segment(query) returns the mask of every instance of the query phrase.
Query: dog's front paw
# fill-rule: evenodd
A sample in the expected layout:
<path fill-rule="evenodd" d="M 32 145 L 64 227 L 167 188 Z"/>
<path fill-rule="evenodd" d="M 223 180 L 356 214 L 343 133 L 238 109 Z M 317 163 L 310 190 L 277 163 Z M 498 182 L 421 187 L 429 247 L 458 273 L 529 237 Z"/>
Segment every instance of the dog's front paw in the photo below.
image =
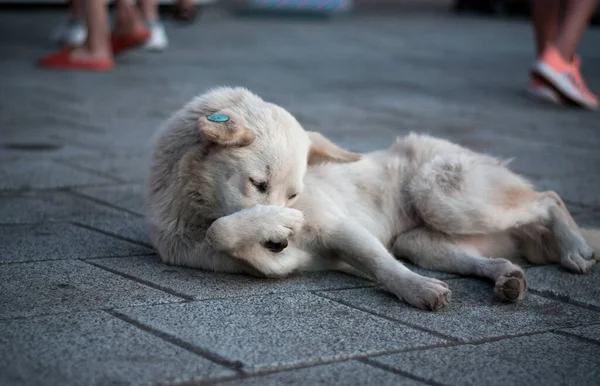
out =
<path fill-rule="evenodd" d="M 451 291 L 446 283 L 439 280 L 418 275 L 415 279 L 413 279 L 394 292 L 397 296 L 413 306 L 423 309 L 433 311 L 437 311 L 448 305 L 451 297 Z"/>
<path fill-rule="evenodd" d="M 278 207 L 278 210 L 274 210 L 269 213 L 267 218 L 265 218 L 267 226 L 263 227 L 261 238 L 263 240 L 260 245 L 273 252 L 278 253 L 284 250 L 289 244 L 289 239 L 300 230 L 304 222 L 304 218 L 303 213 L 295 209 Z"/>

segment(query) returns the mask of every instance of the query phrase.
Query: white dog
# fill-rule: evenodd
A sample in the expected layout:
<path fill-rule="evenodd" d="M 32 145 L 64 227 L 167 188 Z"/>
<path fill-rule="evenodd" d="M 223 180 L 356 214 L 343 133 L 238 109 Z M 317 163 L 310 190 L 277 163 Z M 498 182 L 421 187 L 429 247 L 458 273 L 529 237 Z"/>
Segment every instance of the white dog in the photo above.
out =
<path fill-rule="evenodd" d="M 338 270 L 368 277 L 413 306 L 436 311 L 447 304 L 451 292 L 445 282 L 415 274 L 394 257 L 402 257 L 422 267 L 489 278 L 494 281 L 496 296 L 507 301 L 520 301 L 526 290 L 526 280 L 521 268 L 509 261 L 522 257 L 536 264 L 558 262 L 575 273 L 588 273 L 595 264 L 594 253 L 557 194 L 553 192 L 537 193 L 527 181 L 507 169 L 502 161 L 429 136 L 412 134 L 398 140 L 388 149 L 363 155 L 342 150 L 318 133 L 306 132 L 291 114 L 242 88 L 219 88 L 196 98 L 172 116 L 160 131 L 156 142 L 147 193 L 149 230 L 154 244 L 165 263 L 211 270 L 281 278 L 296 271 L 319 270 Z M 598 246 L 598 233 L 591 230 L 588 235 Z"/>

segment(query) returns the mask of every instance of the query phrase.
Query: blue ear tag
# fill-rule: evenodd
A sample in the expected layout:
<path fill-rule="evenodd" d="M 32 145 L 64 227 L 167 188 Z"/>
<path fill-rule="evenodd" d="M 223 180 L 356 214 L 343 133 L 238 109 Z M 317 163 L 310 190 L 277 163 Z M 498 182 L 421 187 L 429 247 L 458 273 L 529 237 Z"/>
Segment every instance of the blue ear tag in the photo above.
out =
<path fill-rule="evenodd" d="M 229 117 L 225 115 L 220 115 L 217 114 L 213 115 L 206 116 L 207 120 L 214 122 L 225 122 L 229 121 L 230 118 Z"/>

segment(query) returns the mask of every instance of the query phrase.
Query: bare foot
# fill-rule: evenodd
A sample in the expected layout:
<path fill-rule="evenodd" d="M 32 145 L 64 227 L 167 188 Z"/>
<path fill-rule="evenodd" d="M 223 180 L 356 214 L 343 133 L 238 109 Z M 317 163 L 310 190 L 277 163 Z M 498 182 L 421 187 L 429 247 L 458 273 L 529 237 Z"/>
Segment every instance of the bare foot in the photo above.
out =
<path fill-rule="evenodd" d="M 113 60 L 112 50 L 108 46 L 103 49 L 93 51 L 88 48 L 89 47 L 85 46 L 80 46 L 73 49 L 70 56 L 74 59 L 85 60 Z"/>

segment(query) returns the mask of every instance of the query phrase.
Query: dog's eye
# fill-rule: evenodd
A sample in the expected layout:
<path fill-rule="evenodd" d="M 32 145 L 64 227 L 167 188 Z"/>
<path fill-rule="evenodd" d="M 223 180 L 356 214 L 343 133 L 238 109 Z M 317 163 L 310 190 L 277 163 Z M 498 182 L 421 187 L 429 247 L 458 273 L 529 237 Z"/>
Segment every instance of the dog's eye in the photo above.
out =
<path fill-rule="evenodd" d="M 256 188 L 260 193 L 266 193 L 268 186 L 267 182 L 261 182 L 257 181 L 252 178 L 249 178 L 250 181 Z"/>
<path fill-rule="evenodd" d="M 288 200 L 291 200 L 297 197 L 297 193 L 293 194 L 288 197 Z"/>

